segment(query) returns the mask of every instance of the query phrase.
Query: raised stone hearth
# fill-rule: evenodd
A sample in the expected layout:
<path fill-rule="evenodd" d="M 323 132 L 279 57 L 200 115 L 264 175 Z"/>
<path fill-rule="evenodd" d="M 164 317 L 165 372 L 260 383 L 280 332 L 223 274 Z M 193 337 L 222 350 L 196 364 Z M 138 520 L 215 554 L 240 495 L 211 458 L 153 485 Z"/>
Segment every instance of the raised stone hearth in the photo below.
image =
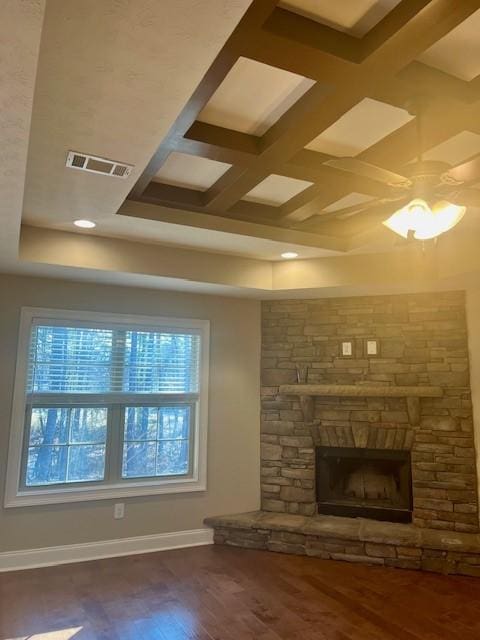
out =
<path fill-rule="evenodd" d="M 410 525 L 379 522 L 371 520 L 322 516 L 308 517 L 259 511 L 235 515 L 207 518 L 204 523 L 214 528 L 215 543 L 344 561 L 358 562 L 402 568 L 474 576 L 480 576 L 480 535 L 421 528 Z"/>

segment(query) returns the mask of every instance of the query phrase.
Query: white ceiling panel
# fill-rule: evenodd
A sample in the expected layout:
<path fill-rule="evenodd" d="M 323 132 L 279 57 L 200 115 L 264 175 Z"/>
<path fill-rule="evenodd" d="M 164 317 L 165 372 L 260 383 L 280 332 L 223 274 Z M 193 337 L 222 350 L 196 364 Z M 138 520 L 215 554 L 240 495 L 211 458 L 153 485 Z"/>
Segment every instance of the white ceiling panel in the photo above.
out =
<path fill-rule="evenodd" d="M 465 161 L 480 152 L 480 135 L 474 133 L 470 131 L 463 131 L 440 144 L 423 154 L 424 159 L 446 162 L 454 166 Z"/>
<path fill-rule="evenodd" d="M 428 65 L 467 81 L 471 80 L 480 74 L 480 9 L 419 56 L 418 60 Z"/>
<path fill-rule="evenodd" d="M 410 121 L 413 117 L 405 110 L 369 98 L 365 98 L 357 104 L 306 146 L 307 149 L 320 152 L 339 157 L 350 156 L 355 156 L 376 143 Z"/>
<path fill-rule="evenodd" d="M 172 152 L 155 176 L 154 181 L 174 186 L 177 186 L 202 191 L 206 191 L 232 166 L 229 164 L 187 154 L 176 152 Z"/>
<path fill-rule="evenodd" d="M 198 119 L 203 122 L 257 136 L 261 136 L 313 85 L 314 81 L 293 73 L 242 57 L 240 57 L 234 65 L 210 100 L 199 115 Z"/>
<path fill-rule="evenodd" d="M 278 6 L 336 29 L 357 37 L 361 37 L 369 31 L 398 4 L 401 0 L 343 0 L 335 2 L 331 0 L 282 0 Z"/>
<path fill-rule="evenodd" d="M 329 205 L 322 210 L 328 213 L 333 212 L 349 207 L 362 204 L 370 201 L 374 199 L 373 197 L 365 194 L 356 192 L 353 192 Z"/>
<path fill-rule="evenodd" d="M 287 177 L 275 174 L 272 174 L 266 178 L 253 189 L 245 195 L 242 199 L 251 202 L 273 206 L 280 206 L 312 185 L 313 183 L 306 181 Z"/>

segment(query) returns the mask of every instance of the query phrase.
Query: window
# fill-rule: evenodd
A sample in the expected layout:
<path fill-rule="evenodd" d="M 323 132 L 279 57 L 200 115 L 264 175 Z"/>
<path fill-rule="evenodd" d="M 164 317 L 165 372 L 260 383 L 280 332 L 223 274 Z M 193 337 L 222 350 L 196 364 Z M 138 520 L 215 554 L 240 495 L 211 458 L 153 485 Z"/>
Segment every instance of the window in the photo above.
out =
<path fill-rule="evenodd" d="M 205 489 L 206 437 L 206 405 L 208 370 L 208 321 L 170 319 L 37 309 L 22 309 L 5 506 L 10 506 Z"/>

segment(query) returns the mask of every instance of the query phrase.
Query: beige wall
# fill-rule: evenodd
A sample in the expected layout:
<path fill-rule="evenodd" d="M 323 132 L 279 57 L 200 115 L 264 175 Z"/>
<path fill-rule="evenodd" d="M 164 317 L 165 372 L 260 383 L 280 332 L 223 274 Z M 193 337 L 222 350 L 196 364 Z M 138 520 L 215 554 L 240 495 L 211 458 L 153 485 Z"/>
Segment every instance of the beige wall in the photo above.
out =
<path fill-rule="evenodd" d="M 68 544 L 199 528 L 205 516 L 253 510 L 259 507 L 259 409 L 260 307 L 257 301 L 68 282 L 67 281 L 7 276 L 0 276 L 0 493 L 3 499 L 20 307 L 25 306 L 94 310 L 106 312 L 133 313 L 209 319 L 211 324 L 208 466 L 208 488 L 206 492 L 125 499 L 126 513 L 124 520 L 113 520 L 113 500 L 35 507 L 0 509 L 0 551 Z"/>

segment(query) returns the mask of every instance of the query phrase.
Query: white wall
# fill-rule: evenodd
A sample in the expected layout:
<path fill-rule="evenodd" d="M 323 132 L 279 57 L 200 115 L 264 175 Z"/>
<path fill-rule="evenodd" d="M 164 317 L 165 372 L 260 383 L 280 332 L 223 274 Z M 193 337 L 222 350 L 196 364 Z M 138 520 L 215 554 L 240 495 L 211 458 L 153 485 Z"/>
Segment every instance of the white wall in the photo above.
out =
<path fill-rule="evenodd" d="M 131 313 L 210 319 L 211 325 L 208 467 L 208 492 L 125 499 L 127 516 L 122 520 L 113 520 L 113 500 L 47 506 L 0 509 L 0 552 L 5 551 L 69 544 L 200 528 L 205 516 L 253 510 L 259 508 L 259 412 L 260 306 L 257 301 L 140 289 L 11 276 L 0 276 L 0 493 L 3 500 L 20 308 L 25 305 L 69 309 L 83 309 L 108 312 Z"/>

